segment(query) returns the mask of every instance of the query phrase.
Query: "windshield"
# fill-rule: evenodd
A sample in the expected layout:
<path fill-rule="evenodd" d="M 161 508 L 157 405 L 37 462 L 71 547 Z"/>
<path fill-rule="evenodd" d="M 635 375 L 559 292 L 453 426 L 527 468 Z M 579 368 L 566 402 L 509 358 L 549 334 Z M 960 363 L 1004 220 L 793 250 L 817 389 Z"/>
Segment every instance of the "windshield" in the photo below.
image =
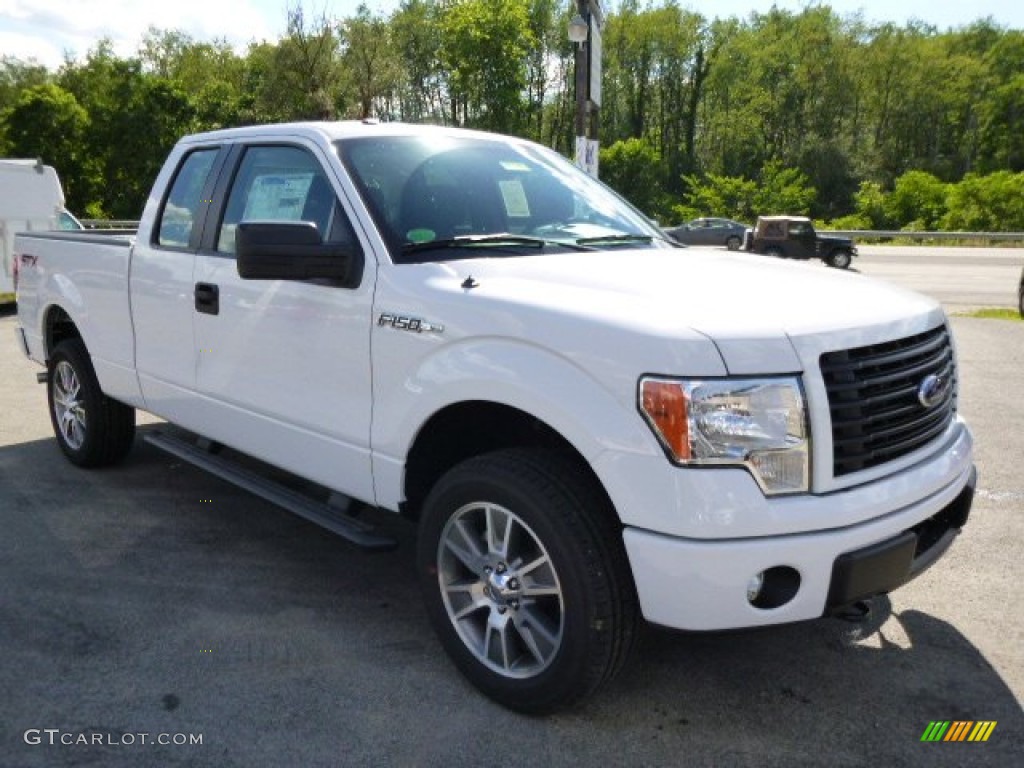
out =
<path fill-rule="evenodd" d="M 459 258 L 631 247 L 673 247 L 656 227 L 626 201 L 551 150 L 525 143 L 436 134 L 421 136 L 387 136 L 339 141 L 338 150 L 386 241 L 395 263 L 449 260 Z"/>

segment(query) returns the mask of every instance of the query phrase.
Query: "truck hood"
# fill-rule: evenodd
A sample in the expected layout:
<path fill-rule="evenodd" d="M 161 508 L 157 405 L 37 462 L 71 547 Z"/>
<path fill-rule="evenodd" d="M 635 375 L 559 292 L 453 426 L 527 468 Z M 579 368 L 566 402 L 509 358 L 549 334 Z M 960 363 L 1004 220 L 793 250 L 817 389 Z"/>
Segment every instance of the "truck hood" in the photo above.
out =
<path fill-rule="evenodd" d="M 817 239 L 822 242 L 837 245 L 853 246 L 854 242 L 852 238 L 836 235 L 830 235 L 818 234 Z"/>
<path fill-rule="evenodd" d="M 698 248 L 666 250 L 620 250 L 451 261 L 444 265 L 461 284 L 472 276 L 472 295 L 492 300 L 516 316 L 520 333 L 541 340 L 573 319 L 587 322 L 581 329 L 599 337 L 602 328 L 614 328 L 616 339 L 623 330 L 636 338 L 681 339 L 701 335 L 713 341 L 731 373 L 799 369 L 797 358 L 803 338 L 808 360 L 812 349 L 855 346 L 875 342 L 872 333 L 916 333 L 943 313 L 934 300 L 851 271 L 830 269 L 819 263 L 795 263 L 757 255 Z"/>
<path fill-rule="evenodd" d="M 626 250 L 449 262 L 449 266 L 463 278 L 472 276 L 486 292 L 533 304 L 551 304 L 563 311 L 590 316 L 625 313 L 633 324 L 659 332 L 686 327 L 716 339 L 784 335 L 797 336 L 888 323 L 936 309 L 936 301 L 905 289 L 846 270 L 834 270 L 815 262 L 797 263 L 756 255 L 690 247 L 676 250 Z"/>

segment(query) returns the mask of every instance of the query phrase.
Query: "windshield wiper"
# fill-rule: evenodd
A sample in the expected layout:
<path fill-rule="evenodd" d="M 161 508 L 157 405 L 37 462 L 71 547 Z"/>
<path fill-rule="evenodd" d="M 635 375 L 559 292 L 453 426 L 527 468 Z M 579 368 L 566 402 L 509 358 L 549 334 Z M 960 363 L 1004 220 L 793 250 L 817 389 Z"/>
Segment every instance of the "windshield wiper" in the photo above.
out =
<path fill-rule="evenodd" d="M 416 253 L 435 249 L 456 248 L 499 248 L 503 246 L 526 247 L 542 249 L 550 245 L 580 251 L 588 251 L 593 249 L 577 242 L 549 239 L 506 233 L 494 233 L 481 235 L 468 235 L 404 244 L 401 249 L 404 254 Z"/>
<path fill-rule="evenodd" d="M 612 243 L 643 243 L 648 244 L 654 241 L 654 236 L 638 234 L 621 234 L 617 235 L 607 235 L 579 238 L 574 241 L 580 245 L 594 245 Z"/>

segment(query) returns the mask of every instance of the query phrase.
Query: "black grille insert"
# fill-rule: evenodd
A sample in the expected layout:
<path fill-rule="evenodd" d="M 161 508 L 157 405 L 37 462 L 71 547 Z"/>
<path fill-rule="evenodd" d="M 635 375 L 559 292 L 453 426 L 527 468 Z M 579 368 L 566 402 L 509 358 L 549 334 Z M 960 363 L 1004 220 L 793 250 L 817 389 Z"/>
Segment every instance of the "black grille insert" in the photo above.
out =
<path fill-rule="evenodd" d="M 823 354 L 820 363 L 830 405 L 833 443 L 833 475 L 837 477 L 876 466 L 913 452 L 943 433 L 953 417 L 956 400 L 956 374 L 951 341 L 945 326 L 927 332 L 891 342 Z M 948 384 L 938 401 L 928 406 L 922 405 L 919 394 L 922 383 L 931 374 Z"/>

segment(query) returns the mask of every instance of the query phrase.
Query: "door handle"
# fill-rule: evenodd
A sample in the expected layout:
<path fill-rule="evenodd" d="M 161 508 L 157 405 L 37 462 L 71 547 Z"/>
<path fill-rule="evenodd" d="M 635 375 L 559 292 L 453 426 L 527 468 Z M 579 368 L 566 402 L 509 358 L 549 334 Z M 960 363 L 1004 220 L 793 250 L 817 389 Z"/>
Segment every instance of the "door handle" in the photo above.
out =
<path fill-rule="evenodd" d="M 195 284 L 194 297 L 196 311 L 202 313 L 214 315 L 219 314 L 219 288 L 216 284 L 204 283 L 200 282 Z"/>

